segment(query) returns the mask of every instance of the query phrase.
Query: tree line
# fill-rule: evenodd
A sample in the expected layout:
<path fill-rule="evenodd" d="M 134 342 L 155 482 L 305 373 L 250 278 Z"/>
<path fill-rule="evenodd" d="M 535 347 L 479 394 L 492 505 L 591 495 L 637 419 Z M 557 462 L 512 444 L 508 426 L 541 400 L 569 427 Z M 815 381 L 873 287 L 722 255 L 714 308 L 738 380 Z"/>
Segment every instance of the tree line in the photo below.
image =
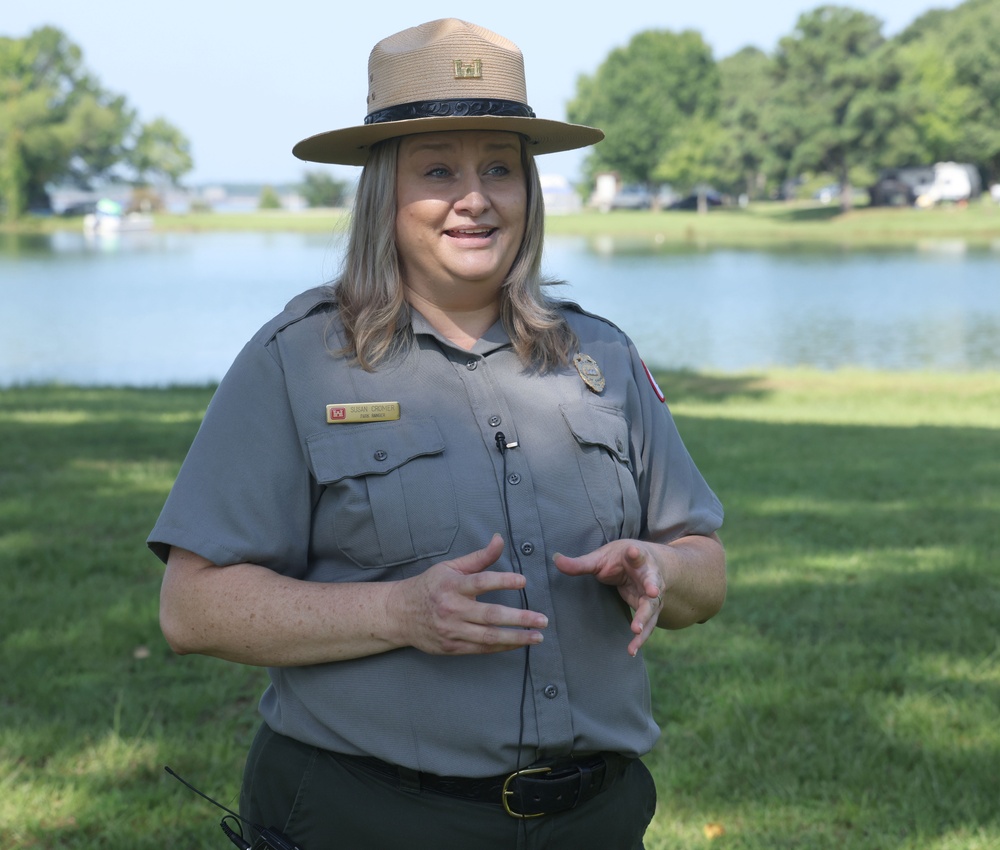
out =
<path fill-rule="evenodd" d="M 968 0 L 953 10 L 930 10 L 892 39 L 883 36 L 883 22 L 871 15 L 845 6 L 823 5 L 800 16 L 792 32 L 781 39 L 772 54 L 750 47 L 718 62 L 698 32 L 644 31 L 610 53 L 593 74 L 581 76 L 567 114 L 571 121 L 602 127 L 608 137 L 589 154 L 585 168 L 591 181 L 598 172 L 616 172 L 623 182 L 653 185 L 668 183 L 687 190 L 706 183 L 721 191 L 755 198 L 774 197 L 785 183 L 808 174 L 825 174 L 840 183 L 842 203 L 849 206 L 852 186 L 871 186 L 881 169 L 959 161 L 976 165 L 986 185 L 1000 180 L 1000 6 L 999 0 Z"/>
<path fill-rule="evenodd" d="M 852 186 L 871 186 L 880 169 L 954 161 L 975 164 L 986 186 L 1000 177 L 1000 0 L 969 0 L 953 10 L 929 10 L 894 38 L 885 38 L 880 19 L 846 6 L 823 5 L 804 14 L 770 54 L 750 46 L 717 62 L 699 33 L 647 30 L 611 52 L 592 75 L 581 76 L 567 114 L 571 121 L 603 127 L 608 137 L 589 154 L 585 167 L 588 179 L 605 170 L 617 173 L 623 182 L 652 186 L 667 183 L 685 191 L 708 183 L 723 192 L 757 198 L 777 196 L 782 186 L 807 174 L 826 175 L 840 184 L 842 202 L 849 205 Z M 100 180 L 122 180 L 142 187 L 152 180 L 176 183 L 194 168 L 189 140 L 164 117 L 142 123 L 124 96 L 108 91 L 84 68 L 81 49 L 54 27 L 41 27 L 22 39 L 0 37 L 0 211 L 14 219 L 28 209 L 47 209 L 49 186 L 68 184 L 87 187 Z M 342 200 L 345 186 L 318 172 L 307 176 L 303 189 L 312 205 Z"/>

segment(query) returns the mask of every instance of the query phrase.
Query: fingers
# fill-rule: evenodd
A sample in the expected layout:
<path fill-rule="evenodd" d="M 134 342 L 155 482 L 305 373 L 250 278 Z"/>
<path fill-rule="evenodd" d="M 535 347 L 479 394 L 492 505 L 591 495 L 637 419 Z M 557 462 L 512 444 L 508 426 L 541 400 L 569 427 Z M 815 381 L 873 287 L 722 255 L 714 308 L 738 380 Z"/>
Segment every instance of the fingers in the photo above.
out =
<path fill-rule="evenodd" d="M 569 575 L 579 575 L 592 574 L 598 569 L 592 558 L 587 556 L 575 557 L 570 557 L 558 553 L 553 556 L 553 561 L 556 567 L 563 573 Z"/>
<path fill-rule="evenodd" d="M 652 634 L 657 624 L 659 614 L 662 609 L 662 596 L 644 597 L 637 606 L 631 625 L 632 632 L 636 635 L 629 644 L 628 651 L 631 656 L 635 657 L 641 647 Z"/>
<path fill-rule="evenodd" d="M 541 643 L 543 639 L 542 630 L 549 624 L 547 618 L 540 613 L 494 604 L 479 603 L 473 600 L 465 610 L 444 613 L 430 622 L 432 632 L 425 646 L 417 647 L 434 654 L 471 654 L 503 652 Z"/>
<path fill-rule="evenodd" d="M 459 646 L 470 643 L 478 652 L 495 652 L 540 643 L 543 638 L 541 630 L 548 626 L 548 618 L 539 612 L 501 604 L 482 602 L 470 595 L 464 601 L 454 617 L 449 618 L 454 630 L 452 636 Z M 482 574 L 466 578 L 467 583 L 476 589 L 476 596 L 484 581 L 490 580 L 486 590 L 496 589 L 498 581 L 506 585 L 515 580 L 518 586 L 523 586 L 524 578 L 516 574 Z"/>
<path fill-rule="evenodd" d="M 452 560 L 436 564 L 420 575 L 401 583 L 405 592 L 406 643 L 431 654 L 463 654 L 500 652 L 540 643 L 548 620 L 543 614 L 513 606 L 479 601 L 478 596 L 495 591 L 519 590 L 525 586 L 525 578 L 517 573 L 486 569 L 498 561 L 504 546 L 502 537 L 496 534 L 484 548 Z"/>
<path fill-rule="evenodd" d="M 656 627 L 663 602 L 663 577 L 652 554 L 647 551 L 644 545 L 636 541 L 624 540 L 611 542 L 594 551 L 578 557 L 556 555 L 554 559 L 555 567 L 565 574 L 573 576 L 592 575 L 601 583 L 616 587 L 621 597 L 635 613 L 630 628 L 635 636 L 628 646 L 629 655 L 635 656 Z"/>
<path fill-rule="evenodd" d="M 593 575 L 606 584 L 623 584 L 623 576 L 630 577 L 642 571 L 649 561 L 645 550 L 634 541 L 614 541 L 592 552 L 576 557 L 571 557 L 560 554 L 554 555 L 554 563 L 559 570 L 568 575 Z"/>
<path fill-rule="evenodd" d="M 504 546 L 504 542 L 501 536 L 495 533 L 486 547 L 472 552 L 450 561 L 443 563 L 464 574 L 471 574 L 481 572 L 496 563 L 502 553 Z"/>
<path fill-rule="evenodd" d="M 476 603 L 474 619 L 459 622 L 451 636 L 442 643 L 442 650 L 447 653 L 496 653 L 538 644 L 543 641 L 542 630 L 548 625 L 548 619 L 540 613 L 493 604 Z"/>
<path fill-rule="evenodd" d="M 492 571 L 487 569 L 497 563 L 504 548 L 503 538 L 498 534 L 494 534 L 487 546 L 452 560 L 441 562 L 440 566 L 446 567 L 470 580 L 461 585 L 464 593 L 472 598 L 491 591 L 508 590 L 519 590 L 527 584 L 524 576 L 518 573 L 503 571 Z"/>

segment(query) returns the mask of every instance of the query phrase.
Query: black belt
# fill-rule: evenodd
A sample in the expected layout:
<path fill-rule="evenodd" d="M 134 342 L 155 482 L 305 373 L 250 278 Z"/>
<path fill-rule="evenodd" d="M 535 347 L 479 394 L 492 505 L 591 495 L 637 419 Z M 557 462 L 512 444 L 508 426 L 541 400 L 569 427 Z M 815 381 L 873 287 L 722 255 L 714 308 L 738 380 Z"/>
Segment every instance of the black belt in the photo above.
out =
<path fill-rule="evenodd" d="M 402 768 L 372 757 L 350 756 L 334 752 L 334 757 L 394 780 L 401 786 L 423 789 L 461 799 L 500 805 L 514 818 L 530 818 L 569 810 L 591 799 L 617 782 L 633 760 L 614 753 L 606 753 L 574 758 L 563 758 L 544 761 L 510 773 L 484 778 L 447 777 Z"/>

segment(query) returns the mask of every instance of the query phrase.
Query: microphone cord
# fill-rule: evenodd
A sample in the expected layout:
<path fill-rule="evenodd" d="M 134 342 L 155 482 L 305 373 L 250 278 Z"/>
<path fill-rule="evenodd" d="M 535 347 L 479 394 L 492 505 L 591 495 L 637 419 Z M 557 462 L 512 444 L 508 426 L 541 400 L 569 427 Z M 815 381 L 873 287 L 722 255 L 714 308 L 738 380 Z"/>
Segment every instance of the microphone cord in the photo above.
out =
<path fill-rule="evenodd" d="M 507 444 L 506 437 L 502 431 L 498 431 L 495 436 L 496 445 L 502 460 L 502 498 L 506 531 L 512 555 L 512 563 L 517 573 L 523 576 L 524 574 L 517 546 L 514 544 L 507 491 L 508 478 L 507 467 L 507 452 L 509 448 L 517 447 L 517 443 Z M 519 725 L 516 768 L 517 772 L 522 769 L 522 757 L 524 744 L 526 703 L 530 676 L 530 646 L 525 646 L 521 696 L 519 710 Z M 525 611 L 530 609 L 525 583 L 520 592 L 522 606 Z"/>

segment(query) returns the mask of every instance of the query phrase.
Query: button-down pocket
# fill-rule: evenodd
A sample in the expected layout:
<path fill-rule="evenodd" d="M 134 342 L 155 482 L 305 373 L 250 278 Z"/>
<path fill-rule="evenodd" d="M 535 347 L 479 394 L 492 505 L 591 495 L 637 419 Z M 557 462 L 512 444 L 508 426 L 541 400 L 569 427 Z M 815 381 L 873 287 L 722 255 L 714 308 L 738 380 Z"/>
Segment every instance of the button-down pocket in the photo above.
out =
<path fill-rule="evenodd" d="M 355 563 L 366 568 L 386 567 L 448 553 L 458 531 L 458 510 L 445 451 L 445 441 L 435 420 L 410 416 L 406 421 L 337 425 L 307 439 L 308 452 L 317 481 L 326 487 L 323 498 L 335 500 L 325 514 L 331 515 L 338 548 Z"/>
<path fill-rule="evenodd" d="M 641 506 L 629 458 L 629 424 L 620 410 L 590 403 L 559 405 L 566 422 L 579 445 L 577 456 L 581 475 L 596 518 L 607 541 L 637 537 L 641 529 Z"/>

